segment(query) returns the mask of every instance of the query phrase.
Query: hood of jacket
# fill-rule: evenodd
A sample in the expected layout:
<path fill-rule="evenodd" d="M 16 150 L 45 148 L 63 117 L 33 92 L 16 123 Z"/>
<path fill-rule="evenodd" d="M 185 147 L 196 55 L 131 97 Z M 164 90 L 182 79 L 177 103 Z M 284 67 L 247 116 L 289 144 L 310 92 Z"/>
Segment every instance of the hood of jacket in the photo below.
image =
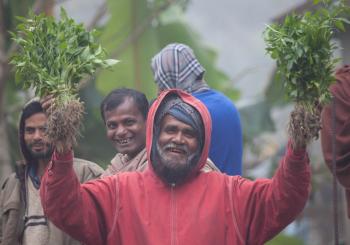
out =
<path fill-rule="evenodd" d="M 152 147 L 154 147 L 153 141 L 157 141 L 154 131 L 155 131 L 154 127 L 156 119 L 157 113 L 161 106 L 165 103 L 166 99 L 170 96 L 176 95 L 184 102 L 192 106 L 199 114 L 202 120 L 204 128 L 203 144 L 202 149 L 198 162 L 196 166 L 189 175 L 186 181 L 194 176 L 199 173 L 201 168 L 205 165 L 208 157 L 209 148 L 211 136 L 211 120 L 210 115 L 205 105 L 197 99 L 191 95 L 181 90 L 177 89 L 170 89 L 162 92 L 152 105 L 149 111 L 147 120 L 146 139 L 146 144 L 147 156 L 150 170 L 154 172 L 151 157 Z"/>
<path fill-rule="evenodd" d="M 31 154 L 26 145 L 24 138 L 25 124 L 25 120 L 33 115 L 37 113 L 42 113 L 44 112 L 38 99 L 34 99 L 30 100 L 23 108 L 20 116 L 19 123 L 19 130 L 18 135 L 20 151 L 21 151 L 23 158 L 24 161 L 21 161 L 20 164 L 30 164 L 34 162 L 34 160 L 31 155 Z"/>
<path fill-rule="evenodd" d="M 335 104 L 335 111 L 333 111 L 332 105 L 328 105 L 323 108 L 322 117 L 321 144 L 324 157 L 326 162 L 330 169 L 332 169 L 333 148 L 332 141 L 333 137 L 335 137 L 336 143 L 336 157 L 337 175 L 341 184 L 342 184 L 348 189 L 350 186 L 350 165 L 349 167 L 350 153 L 349 149 L 350 143 L 350 118 L 349 114 L 350 106 L 350 65 L 346 65 L 337 70 L 335 74 L 336 82 L 330 86 L 330 90 L 334 98 Z M 332 117 L 335 116 L 335 133 L 332 127 Z"/>

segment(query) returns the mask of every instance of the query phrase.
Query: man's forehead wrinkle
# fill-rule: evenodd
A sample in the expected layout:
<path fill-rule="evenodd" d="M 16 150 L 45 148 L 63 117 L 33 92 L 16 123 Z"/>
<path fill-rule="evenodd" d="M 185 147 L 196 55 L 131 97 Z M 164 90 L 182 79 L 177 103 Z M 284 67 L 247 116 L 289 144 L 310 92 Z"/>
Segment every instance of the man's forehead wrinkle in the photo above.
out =
<path fill-rule="evenodd" d="M 195 131 L 195 129 L 190 125 L 184 122 L 183 122 L 175 117 L 171 115 L 167 115 L 173 118 L 172 122 L 171 120 L 170 122 L 169 119 L 165 125 L 164 120 L 166 119 L 166 115 L 162 120 L 162 124 L 161 122 L 162 127 L 167 128 L 178 128 L 180 124 L 176 123 L 177 122 L 179 122 L 187 126 L 183 127 L 183 130 L 188 130 Z M 174 120 L 176 121 L 175 123 Z"/>

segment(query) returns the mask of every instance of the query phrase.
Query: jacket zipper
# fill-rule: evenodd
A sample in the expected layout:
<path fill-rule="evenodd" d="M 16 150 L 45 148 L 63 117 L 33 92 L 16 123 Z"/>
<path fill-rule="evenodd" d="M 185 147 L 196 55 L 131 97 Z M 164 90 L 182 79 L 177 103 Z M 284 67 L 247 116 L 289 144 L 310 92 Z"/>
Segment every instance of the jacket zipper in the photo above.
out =
<path fill-rule="evenodd" d="M 176 211 L 176 197 L 175 188 L 176 184 L 172 182 L 171 187 L 171 222 L 171 245 L 176 245 Z"/>

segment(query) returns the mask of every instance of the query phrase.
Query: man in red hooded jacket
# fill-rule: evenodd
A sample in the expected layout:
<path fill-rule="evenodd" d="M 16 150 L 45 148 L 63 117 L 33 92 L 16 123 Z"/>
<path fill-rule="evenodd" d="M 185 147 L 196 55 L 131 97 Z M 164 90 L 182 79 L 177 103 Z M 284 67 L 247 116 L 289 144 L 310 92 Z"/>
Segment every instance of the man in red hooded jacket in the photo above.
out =
<path fill-rule="evenodd" d="M 54 152 L 52 162 L 42 180 L 41 197 L 45 213 L 60 228 L 85 244 L 136 245 L 183 244 L 187 245 L 240 244 L 261 245 L 276 235 L 302 211 L 308 197 L 310 182 L 310 169 L 307 155 L 303 146 L 293 150 L 290 144 L 273 178 L 251 181 L 238 176 L 230 176 L 216 172 L 201 172 L 200 168 L 205 164 L 208 154 L 211 130 L 211 118 L 205 106 L 192 96 L 179 90 L 169 90 L 162 93 L 153 104 L 148 115 L 146 138 L 147 157 L 150 164 L 144 172 L 127 172 L 84 184 L 79 183 L 72 169 L 73 154 L 68 146 L 64 153 Z"/>
<path fill-rule="evenodd" d="M 336 82 L 330 86 L 330 91 L 332 94 L 335 105 L 335 110 L 333 110 L 332 105 L 328 105 L 323 108 L 322 116 L 321 144 L 325 161 L 330 170 L 333 170 L 332 162 L 333 154 L 333 149 L 332 140 L 335 139 L 335 148 L 336 146 L 335 157 L 336 163 L 335 169 L 337 178 L 342 186 L 344 187 L 347 201 L 347 206 L 348 216 L 350 219 L 350 65 L 345 65 L 338 69 L 335 74 Z M 335 121 L 335 128 L 333 129 L 332 122 L 333 116 Z"/>

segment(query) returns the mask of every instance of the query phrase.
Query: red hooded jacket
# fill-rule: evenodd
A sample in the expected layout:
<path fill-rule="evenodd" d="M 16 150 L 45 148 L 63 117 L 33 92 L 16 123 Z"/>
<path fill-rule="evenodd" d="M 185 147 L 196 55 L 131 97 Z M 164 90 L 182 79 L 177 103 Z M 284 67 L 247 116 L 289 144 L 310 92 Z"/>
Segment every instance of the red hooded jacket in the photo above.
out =
<path fill-rule="evenodd" d="M 310 182 L 310 169 L 305 151 L 295 153 L 289 148 L 273 178 L 251 181 L 238 176 L 230 176 L 216 172 L 205 173 L 198 171 L 206 161 L 210 139 L 210 115 L 202 103 L 187 93 L 176 90 L 170 90 L 161 94 L 151 107 L 148 118 L 147 127 L 146 146 L 149 159 L 152 143 L 153 123 L 156 112 L 163 99 L 171 93 L 177 93 L 183 100 L 196 108 L 202 117 L 205 127 L 205 140 L 203 150 L 198 167 L 186 182 L 178 186 L 166 184 L 156 175 L 151 166 L 143 172 L 133 172 L 123 173 L 84 184 L 80 184 L 72 170 L 72 153 L 65 155 L 54 154 L 52 162 L 43 178 L 41 192 L 42 203 L 46 214 L 56 225 L 73 237 L 87 244 L 130 245 L 161 245 L 165 244 L 202 245 L 241 245 L 245 244 L 258 245 L 263 244 L 278 233 L 293 220 L 303 209 L 308 197 Z"/>
<path fill-rule="evenodd" d="M 330 86 L 330 90 L 334 98 L 335 104 L 335 109 L 334 116 L 332 105 L 328 105 L 323 108 L 322 116 L 321 144 L 325 161 L 330 170 L 333 170 L 332 162 L 333 154 L 333 148 L 332 141 L 334 136 L 336 149 L 335 153 L 336 167 L 336 175 L 341 185 L 345 187 L 347 203 L 348 216 L 350 219 L 350 65 L 345 65 L 337 70 L 335 74 L 336 82 Z M 335 130 L 333 133 L 332 124 L 332 117 L 335 117 Z"/>

